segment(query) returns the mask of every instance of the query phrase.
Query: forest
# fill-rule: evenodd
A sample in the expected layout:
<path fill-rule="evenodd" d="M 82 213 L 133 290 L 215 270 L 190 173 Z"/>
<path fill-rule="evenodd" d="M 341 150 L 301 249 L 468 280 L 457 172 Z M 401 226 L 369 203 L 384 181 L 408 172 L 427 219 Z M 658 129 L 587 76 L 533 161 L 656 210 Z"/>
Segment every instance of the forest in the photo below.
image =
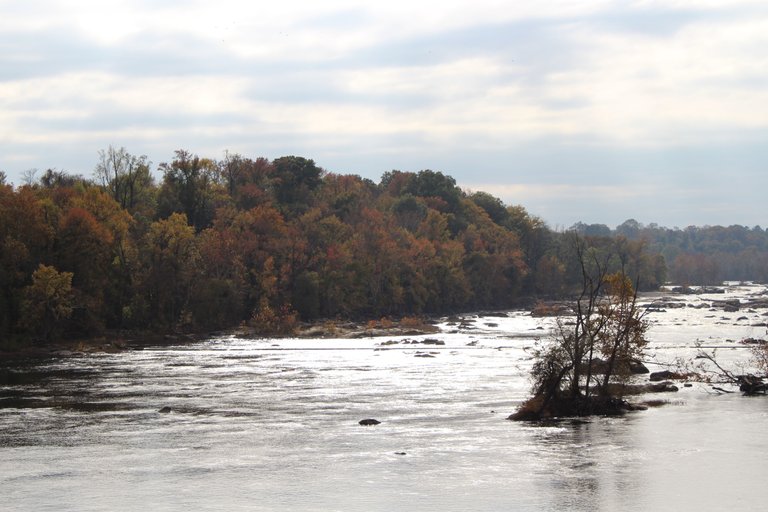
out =
<path fill-rule="evenodd" d="M 716 285 L 726 281 L 743 281 L 768 282 L 768 232 L 759 226 L 749 227 L 733 225 L 727 227 L 719 226 L 689 226 L 683 229 L 661 227 L 653 223 L 646 226 L 631 218 L 612 230 L 603 224 L 587 225 L 583 223 L 578 223 L 569 229 L 586 236 L 611 237 L 625 237 L 631 240 L 645 240 L 649 252 L 662 255 L 667 265 L 669 280 L 682 285 Z"/>
<path fill-rule="evenodd" d="M 453 178 L 435 170 L 385 172 L 378 183 L 358 176 L 329 173 L 305 157 L 285 156 L 272 160 L 229 154 L 218 160 L 179 150 L 153 172 L 147 158 L 112 147 L 100 152 L 91 177 L 50 169 L 38 177 L 29 172 L 22 186 L 11 186 L 0 172 L 0 338 L 20 342 L 49 341 L 64 337 L 95 336 L 115 328 L 149 332 L 207 332 L 245 325 L 261 333 L 288 331 L 298 321 L 416 316 L 513 307 L 540 299 L 564 296 L 579 285 L 582 273 L 568 237 L 577 232 L 596 250 L 607 250 L 616 255 L 614 265 L 627 270 L 643 290 L 656 289 L 669 278 L 694 285 L 731 279 L 766 279 L 768 236 L 761 228 L 714 227 L 673 230 L 628 221 L 612 230 L 602 225 L 577 224 L 565 232 L 556 232 L 520 205 L 507 205 L 489 193 L 463 191 Z"/>

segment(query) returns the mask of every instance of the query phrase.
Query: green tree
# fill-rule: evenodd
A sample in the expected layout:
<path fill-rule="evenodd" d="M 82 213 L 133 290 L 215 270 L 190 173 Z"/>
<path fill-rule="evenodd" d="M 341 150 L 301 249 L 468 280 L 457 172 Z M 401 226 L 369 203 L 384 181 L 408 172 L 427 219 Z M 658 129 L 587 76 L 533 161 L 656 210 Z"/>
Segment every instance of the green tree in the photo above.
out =
<path fill-rule="evenodd" d="M 164 328 L 173 328 L 182 327 L 189 322 L 183 316 L 188 310 L 191 297 L 191 292 L 199 263 L 199 257 L 194 228 L 188 225 L 185 214 L 175 213 L 166 219 L 154 222 L 150 227 L 144 242 L 144 271 L 142 282 L 143 300 L 136 309 L 144 309 L 148 321 Z M 139 311 L 131 312 L 138 315 Z"/>
<path fill-rule="evenodd" d="M 476 192 L 469 196 L 470 200 L 483 209 L 496 224 L 503 225 L 507 225 L 511 216 L 510 212 L 501 200 L 488 193 L 480 191 L 481 192 Z"/>
<path fill-rule="evenodd" d="M 73 274 L 69 272 L 59 272 L 54 267 L 42 265 L 32 274 L 32 283 L 25 288 L 22 309 L 21 325 L 33 333 L 42 336 L 46 342 L 50 342 L 55 334 L 60 332 L 64 323 L 72 314 L 74 300 L 72 288 L 72 280 Z"/>
<path fill-rule="evenodd" d="M 295 216 L 308 210 L 312 203 L 313 194 L 322 184 L 323 170 L 317 166 L 313 160 L 295 156 L 285 156 L 272 161 L 274 196 L 286 215 Z"/>
<path fill-rule="evenodd" d="M 217 165 L 211 159 L 203 159 L 184 150 L 177 150 L 175 159 L 169 164 L 163 163 L 159 167 L 163 172 L 163 181 L 158 198 L 158 213 L 161 218 L 165 218 L 174 213 L 184 213 L 189 222 L 198 231 L 210 226 L 213 220 L 216 208 L 225 202 L 223 191 L 219 190 L 216 178 L 218 172 Z"/>

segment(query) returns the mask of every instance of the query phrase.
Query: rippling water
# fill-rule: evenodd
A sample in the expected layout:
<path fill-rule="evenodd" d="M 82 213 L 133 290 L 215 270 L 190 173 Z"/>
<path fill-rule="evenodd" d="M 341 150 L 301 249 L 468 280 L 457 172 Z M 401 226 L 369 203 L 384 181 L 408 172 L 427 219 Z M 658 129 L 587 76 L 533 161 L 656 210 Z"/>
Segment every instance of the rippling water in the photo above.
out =
<path fill-rule="evenodd" d="M 688 510 L 763 509 L 768 493 L 763 482 L 768 465 L 768 398 L 718 394 L 701 384 L 664 397 L 672 404 L 619 418 L 601 418 L 543 426 L 510 422 L 505 419 L 528 394 L 529 348 L 547 333 L 548 321 L 512 312 L 505 318 L 473 317 L 471 330 L 442 324 L 444 346 L 380 345 L 388 339 L 332 340 L 253 340 L 221 338 L 191 345 L 14 364 L 13 371 L 33 374 L 32 382 L 0 387 L 0 481 L 2 510 L 154 510 L 282 510 L 312 511 L 442 510 Z M 717 347 L 725 361 L 736 362 L 748 354 L 736 340 L 764 335 L 761 312 L 724 313 L 689 307 L 651 315 L 652 362 L 665 363 L 680 355 L 691 355 L 696 342 Z M 357 425 L 362 418 L 376 418 L 383 423 L 372 428 Z M 738 293 L 753 293 L 755 288 L 739 288 Z M 708 299 L 687 296 L 689 303 Z"/>

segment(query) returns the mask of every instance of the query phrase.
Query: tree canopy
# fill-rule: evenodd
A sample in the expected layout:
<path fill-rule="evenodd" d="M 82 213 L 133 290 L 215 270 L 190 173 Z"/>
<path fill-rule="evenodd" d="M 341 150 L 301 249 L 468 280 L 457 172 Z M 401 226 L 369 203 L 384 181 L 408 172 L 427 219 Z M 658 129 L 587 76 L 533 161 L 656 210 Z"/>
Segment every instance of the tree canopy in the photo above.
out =
<path fill-rule="evenodd" d="M 329 173 L 307 158 L 291 155 L 271 160 L 227 153 L 222 160 L 201 157 L 183 149 L 175 152 L 171 160 L 156 166 L 161 177 L 156 183 L 147 158 L 111 147 L 99 154 L 92 179 L 51 169 L 19 188 L 0 182 L 0 335 L 37 338 L 42 335 L 25 328 L 32 310 L 25 305 L 40 265 L 71 277 L 71 314 L 58 319 L 62 335 L 94 334 L 107 329 L 211 330 L 247 323 L 277 325 L 281 319 L 354 318 L 432 314 L 514 306 L 531 297 L 553 297 L 579 290 L 582 275 L 578 256 L 564 233 L 550 230 L 543 221 L 518 204 L 508 205 L 487 192 L 464 192 L 453 178 L 435 170 L 384 172 L 379 183 L 358 176 Z M 671 258 L 677 276 L 689 271 L 691 280 L 712 252 L 724 256 L 764 250 L 766 235 L 761 229 L 688 229 L 676 232 L 628 221 L 614 231 L 598 226 L 575 225 L 595 249 L 613 247 L 616 254 L 608 271 L 627 270 L 644 290 L 656 288 L 666 280 L 665 258 Z M 733 240 L 738 239 L 740 253 L 733 251 Z"/>

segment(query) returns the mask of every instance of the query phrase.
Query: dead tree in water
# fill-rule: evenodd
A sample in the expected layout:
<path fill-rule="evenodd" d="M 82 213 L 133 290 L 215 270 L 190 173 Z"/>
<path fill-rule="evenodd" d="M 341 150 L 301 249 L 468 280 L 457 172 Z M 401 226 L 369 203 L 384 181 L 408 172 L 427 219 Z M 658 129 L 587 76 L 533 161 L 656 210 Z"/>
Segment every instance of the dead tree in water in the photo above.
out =
<path fill-rule="evenodd" d="M 587 246 L 583 239 L 574 237 L 574 249 L 581 267 L 582 287 L 574 306 L 575 318 L 558 320 L 554 338 L 546 347 L 538 352 L 532 370 L 534 396 L 523 404 L 509 419 L 533 420 L 555 416 L 577 416 L 618 413 L 627 408 L 627 404 L 612 392 L 612 381 L 628 372 L 632 359 L 639 359 L 646 343 L 644 336 L 647 328 L 643 311 L 638 307 L 636 287 L 625 272 L 625 261 L 620 257 L 620 271 L 609 273 L 609 262 L 613 254 L 601 254 Z M 597 356 L 602 356 L 599 373 L 595 364 Z"/>
<path fill-rule="evenodd" d="M 696 359 L 702 359 L 710 362 L 716 369 L 715 373 L 723 380 L 731 384 L 739 387 L 739 389 L 744 395 L 751 396 L 762 394 L 768 394 L 768 383 L 764 382 L 766 378 L 750 374 L 744 374 L 738 375 L 727 369 L 718 362 L 714 353 L 699 351 Z M 753 350 L 754 357 L 753 360 L 759 368 L 761 364 L 760 356 L 766 351 L 765 345 Z"/>

